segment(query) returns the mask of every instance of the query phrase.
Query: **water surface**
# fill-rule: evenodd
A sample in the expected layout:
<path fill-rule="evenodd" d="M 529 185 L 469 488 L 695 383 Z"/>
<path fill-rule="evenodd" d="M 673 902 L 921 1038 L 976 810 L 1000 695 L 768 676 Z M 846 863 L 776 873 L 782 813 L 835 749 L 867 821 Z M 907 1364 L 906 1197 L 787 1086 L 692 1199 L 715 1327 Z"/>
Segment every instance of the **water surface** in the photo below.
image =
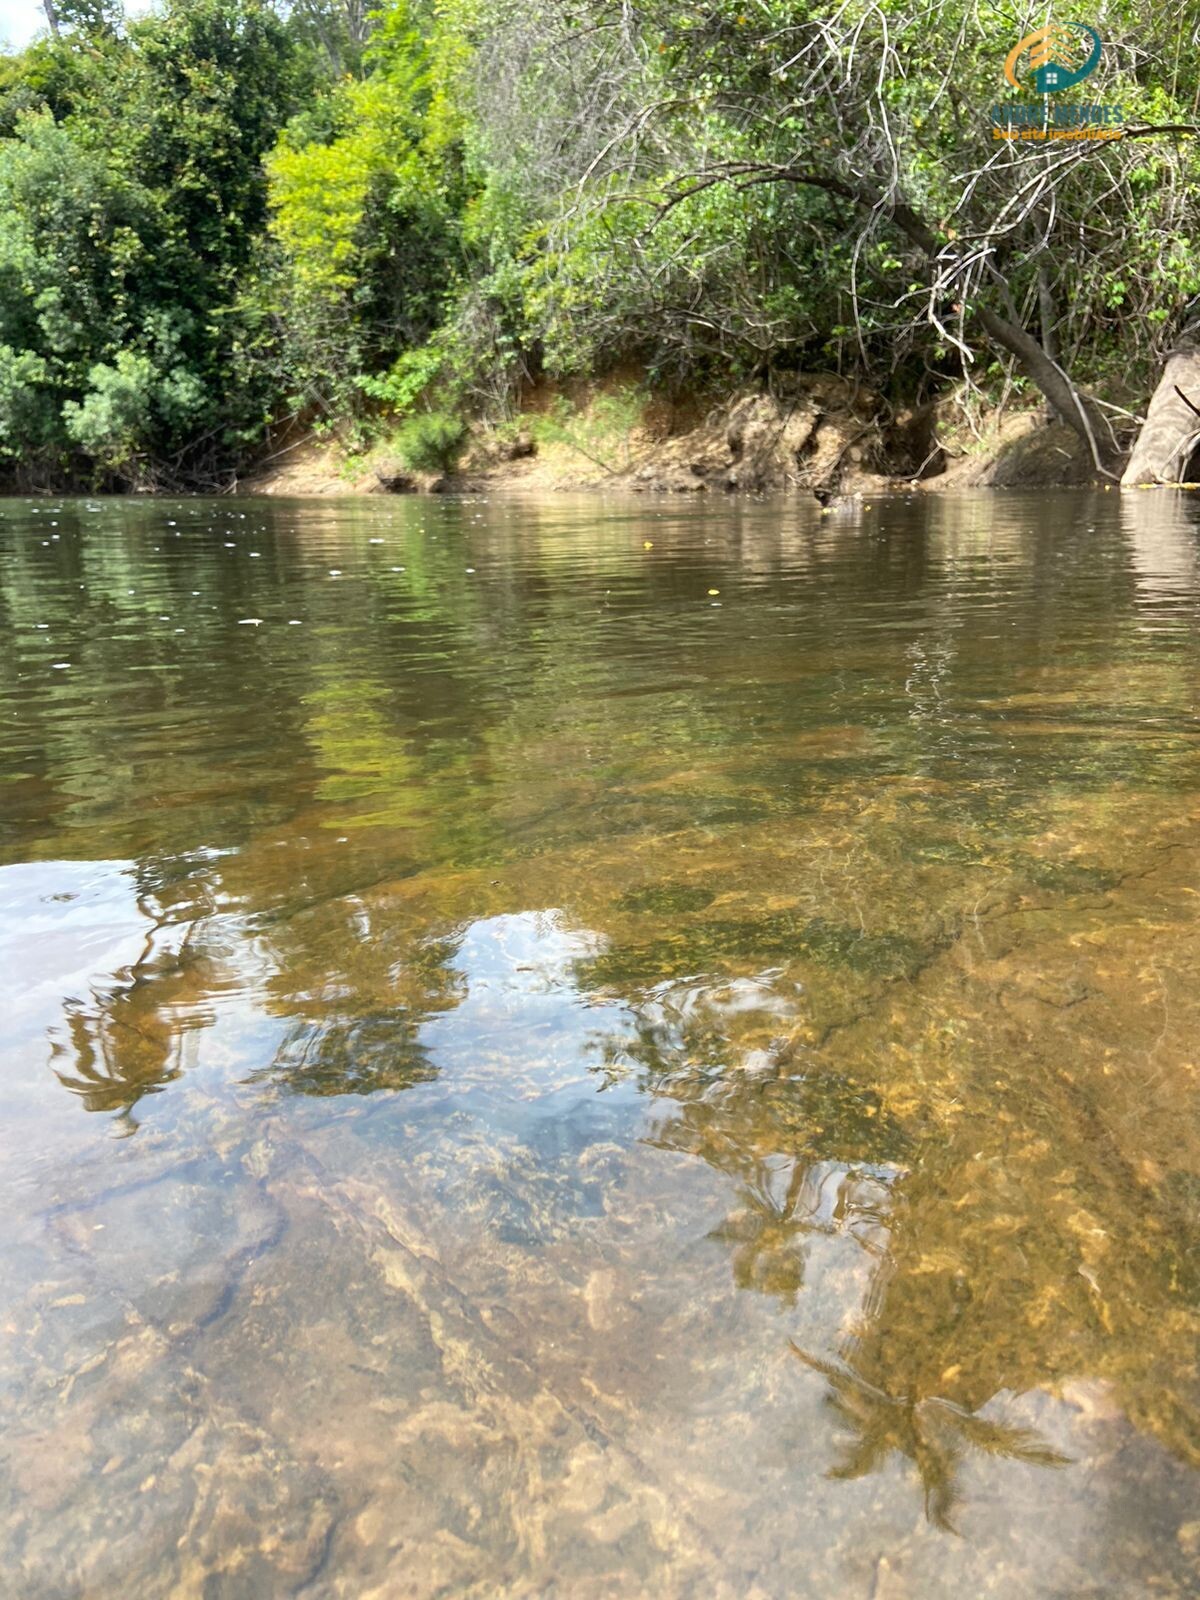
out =
<path fill-rule="evenodd" d="M 0 901 L 4 1239 L 0 1249 L 0 1538 L 7 1592 L 37 1600 L 699 1595 L 737 1600 L 1200 1594 L 1200 720 L 1200 534 L 1195 500 L 1162 492 L 888 499 L 829 517 L 790 503 L 409 501 L 0 502 Z"/>

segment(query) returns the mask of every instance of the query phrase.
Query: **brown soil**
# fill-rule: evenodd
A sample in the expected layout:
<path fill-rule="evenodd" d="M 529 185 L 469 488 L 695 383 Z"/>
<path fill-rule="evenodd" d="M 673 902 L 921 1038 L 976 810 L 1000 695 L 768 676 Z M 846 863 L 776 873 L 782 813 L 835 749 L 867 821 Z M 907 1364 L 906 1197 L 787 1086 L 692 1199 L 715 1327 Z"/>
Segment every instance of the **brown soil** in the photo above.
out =
<path fill-rule="evenodd" d="M 460 471 L 449 478 L 407 471 L 383 446 L 364 456 L 350 457 L 334 443 L 303 438 L 290 442 L 237 485 L 238 493 L 294 496 L 472 491 L 543 492 L 600 488 L 652 494 L 798 491 L 822 498 L 880 492 L 899 485 L 940 490 L 979 487 L 1047 487 L 1094 482 L 1095 474 L 1085 449 L 1070 431 L 1029 410 L 996 417 L 979 433 L 970 433 L 952 402 L 894 415 L 874 392 L 832 375 L 801 378 L 786 397 L 747 392 L 705 413 L 700 403 L 649 403 L 632 429 L 606 437 L 590 420 L 597 391 L 575 398 L 580 428 L 559 429 L 552 439 L 536 423 L 547 396 L 539 391 L 529 397 L 530 430 L 476 430 Z"/>

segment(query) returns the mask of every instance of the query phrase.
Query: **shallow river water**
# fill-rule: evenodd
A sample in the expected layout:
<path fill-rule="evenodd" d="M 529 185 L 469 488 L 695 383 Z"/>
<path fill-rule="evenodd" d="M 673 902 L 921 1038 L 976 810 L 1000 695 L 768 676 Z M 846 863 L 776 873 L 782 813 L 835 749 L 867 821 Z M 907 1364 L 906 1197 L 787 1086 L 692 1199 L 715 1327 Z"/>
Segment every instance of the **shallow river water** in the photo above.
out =
<path fill-rule="evenodd" d="M 793 503 L 421 501 L 0 502 L 0 1541 L 4 1592 L 29 1600 L 376 1600 L 512 1596 L 863 1600 L 1197 1596 L 1200 1577 L 1200 503 L 1181 494 L 896 497 L 825 516 Z"/>

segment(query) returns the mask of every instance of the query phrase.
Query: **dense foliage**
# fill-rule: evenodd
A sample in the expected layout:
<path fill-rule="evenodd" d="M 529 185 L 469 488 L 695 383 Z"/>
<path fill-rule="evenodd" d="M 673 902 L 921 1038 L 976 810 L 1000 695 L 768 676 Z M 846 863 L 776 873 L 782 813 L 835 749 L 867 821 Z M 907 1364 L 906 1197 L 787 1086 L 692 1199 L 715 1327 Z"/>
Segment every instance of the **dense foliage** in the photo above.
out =
<path fill-rule="evenodd" d="M 846 0 L 827 13 L 799 0 L 712 0 L 702 8 L 645 0 L 394 0 L 369 13 L 355 0 L 166 0 L 159 14 L 129 24 L 96 3 L 57 7 L 54 32 L 0 65 L 0 458 L 20 484 L 215 484 L 287 421 L 360 433 L 422 412 L 504 415 L 536 374 L 588 376 L 636 363 L 651 384 L 719 388 L 808 368 L 858 373 L 895 398 L 914 398 L 952 377 L 1036 384 L 1104 459 L 1113 449 L 1108 401 L 1142 389 L 1164 349 L 1185 334 L 1200 285 L 1197 256 L 1199 27 L 1183 9 L 1105 0 L 1092 20 L 1106 41 L 1102 68 L 1059 102 L 1120 104 L 1130 131 L 1121 141 L 992 141 L 992 105 L 1019 100 L 1044 117 L 1050 104 L 1014 95 L 1001 78 L 1008 48 L 1045 17 L 984 4 Z"/>

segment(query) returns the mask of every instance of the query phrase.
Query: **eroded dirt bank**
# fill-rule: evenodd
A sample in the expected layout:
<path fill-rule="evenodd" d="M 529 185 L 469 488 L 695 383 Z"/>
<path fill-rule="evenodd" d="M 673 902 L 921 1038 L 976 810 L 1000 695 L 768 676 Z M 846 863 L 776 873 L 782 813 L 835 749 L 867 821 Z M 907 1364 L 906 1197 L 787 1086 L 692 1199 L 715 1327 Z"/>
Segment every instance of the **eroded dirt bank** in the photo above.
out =
<path fill-rule="evenodd" d="M 505 430 L 473 430 L 458 471 L 444 475 L 411 471 L 386 446 L 354 456 L 333 443 L 306 439 L 290 442 L 237 484 L 238 492 L 273 495 L 544 491 L 602 488 L 651 493 L 806 492 L 820 497 L 881 491 L 901 485 L 929 488 L 1070 486 L 1095 481 L 1097 475 L 1084 447 L 1071 431 L 1031 410 L 995 414 L 972 427 L 952 401 L 896 412 L 869 390 L 832 375 L 801 379 L 787 396 L 746 393 L 706 411 L 697 404 L 652 403 L 631 428 L 606 431 L 585 403 L 573 424 L 541 428 L 536 401 L 530 418 Z"/>

